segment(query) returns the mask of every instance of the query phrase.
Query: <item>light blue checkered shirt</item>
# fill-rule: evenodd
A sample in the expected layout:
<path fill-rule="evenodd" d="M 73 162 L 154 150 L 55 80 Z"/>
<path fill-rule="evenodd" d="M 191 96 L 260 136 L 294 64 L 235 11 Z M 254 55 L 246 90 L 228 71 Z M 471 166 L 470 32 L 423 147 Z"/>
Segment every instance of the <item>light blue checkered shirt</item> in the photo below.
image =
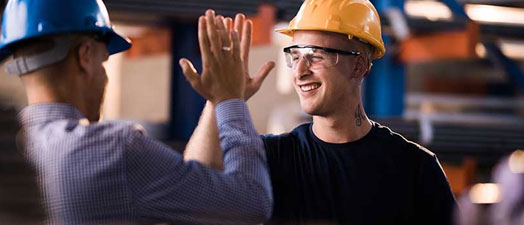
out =
<path fill-rule="evenodd" d="M 253 127 L 246 105 L 243 100 L 233 99 L 218 104 L 216 108 L 217 120 L 222 148 L 224 152 L 225 172 L 219 172 L 209 169 L 194 161 L 184 162 L 182 156 L 167 146 L 145 135 L 141 126 L 131 122 L 119 121 L 110 121 L 88 124 L 77 108 L 68 104 L 55 103 L 30 105 L 20 112 L 19 119 L 24 128 L 26 156 L 37 169 L 46 207 L 49 214 L 48 224 L 128 224 L 169 222 L 175 224 L 252 224 L 259 223 L 270 217 L 272 206 L 272 196 L 270 183 L 262 141 Z"/>

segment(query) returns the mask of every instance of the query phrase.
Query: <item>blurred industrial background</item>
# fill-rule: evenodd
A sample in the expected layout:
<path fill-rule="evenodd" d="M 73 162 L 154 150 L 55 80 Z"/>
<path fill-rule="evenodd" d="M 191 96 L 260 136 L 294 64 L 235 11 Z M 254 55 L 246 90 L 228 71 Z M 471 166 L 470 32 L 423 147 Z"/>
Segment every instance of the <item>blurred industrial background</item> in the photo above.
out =
<path fill-rule="evenodd" d="M 365 80 L 364 107 L 372 119 L 390 127 L 395 131 L 435 152 L 441 160 L 456 196 L 472 185 L 489 181 L 493 166 L 504 156 L 518 149 L 524 149 L 524 0 L 371 0 L 381 15 L 386 54 L 382 59 L 375 61 L 372 72 Z M 290 79 L 291 71 L 285 66 L 282 50 L 291 40 L 272 31 L 285 25 L 296 14 L 302 0 L 105 0 L 116 30 L 133 40 L 133 47 L 128 51 L 111 57 L 106 66 L 109 79 L 103 118 L 132 120 L 142 123 L 152 135 L 181 151 L 196 125 L 205 101 L 194 92 L 183 76 L 177 62 L 182 56 L 192 60 L 198 71 L 201 63 L 197 37 L 197 18 L 208 8 L 215 9 L 220 14 L 233 17 L 238 11 L 246 14 L 254 23 L 253 45 L 250 57 L 250 71 L 254 72 L 267 61 L 274 60 L 277 65 L 258 92 L 248 103 L 256 127 L 261 134 L 287 132 L 300 123 L 310 120 L 301 110 Z M 6 224 L 29 223 L 42 216 L 42 210 L 38 206 L 38 192 L 33 188 L 32 171 L 24 166 L 22 157 L 16 149 L 16 136 L 18 129 L 15 113 L 27 104 L 23 87 L 17 77 L 5 75 L 3 66 L 0 70 L 0 187 L 0 217 L 6 213 L 25 215 Z"/>

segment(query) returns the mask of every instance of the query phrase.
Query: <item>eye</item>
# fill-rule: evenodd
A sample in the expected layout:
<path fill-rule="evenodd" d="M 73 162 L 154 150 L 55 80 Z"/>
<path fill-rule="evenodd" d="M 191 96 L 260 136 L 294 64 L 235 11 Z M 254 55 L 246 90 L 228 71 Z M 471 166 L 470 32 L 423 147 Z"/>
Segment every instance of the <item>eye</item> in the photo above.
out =
<path fill-rule="evenodd" d="M 315 54 L 311 54 L 310 57 L 313 62 L 319 62 L 325 59 L 326 58 L 325 55 L 317 53 L 313 53 Z"/>
<path fill-rule="evenodd" d="M 292 61 L 299 61 L 300 59 L 300 54 L 298 54 L 292 53 L 291 56 Z"/>
<path fill-rule="evenodd" d="M 323 59 L 326 57 L 324 55 L 318 54 L 314 54 L 310 57 L 318 59 Z"/>

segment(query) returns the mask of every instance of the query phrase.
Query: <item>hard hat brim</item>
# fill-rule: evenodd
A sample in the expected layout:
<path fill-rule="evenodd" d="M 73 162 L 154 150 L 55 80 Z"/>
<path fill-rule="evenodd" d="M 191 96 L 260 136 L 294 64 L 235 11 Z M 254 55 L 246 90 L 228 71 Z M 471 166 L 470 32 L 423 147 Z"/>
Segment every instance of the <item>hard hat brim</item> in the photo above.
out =
<path fill-rule="evenodd" d="M 118 53 L 124 51 L 128 50 L 132 45 L 131 40 L 119 34 L 114 31 L 110 31 L 109 35 L 109 39 L 107 45 L 107 49 L 110 55 Z"/>

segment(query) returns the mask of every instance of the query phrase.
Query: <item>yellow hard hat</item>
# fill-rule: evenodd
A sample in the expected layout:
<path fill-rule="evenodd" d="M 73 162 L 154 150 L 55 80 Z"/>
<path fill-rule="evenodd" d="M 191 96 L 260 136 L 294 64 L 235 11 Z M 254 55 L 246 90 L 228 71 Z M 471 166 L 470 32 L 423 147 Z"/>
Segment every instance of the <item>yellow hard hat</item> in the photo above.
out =
<path fill-rule="evenodd" d="M 349 39 L 355 37 L 371 44 L 375 49 L 372 55 L 372 59 L 377 59 L 383 56 L 385 52 L 384 44 L 381 35 L 381 27 L 379 15 L 373 5 L 367 0 L 305 0 L 295 18 L 290 21 L 288 28 L 275 30 L 278 32 L 292 37 L 295 30 L 307 30 L 326 31 L 347 34 Z"/>

